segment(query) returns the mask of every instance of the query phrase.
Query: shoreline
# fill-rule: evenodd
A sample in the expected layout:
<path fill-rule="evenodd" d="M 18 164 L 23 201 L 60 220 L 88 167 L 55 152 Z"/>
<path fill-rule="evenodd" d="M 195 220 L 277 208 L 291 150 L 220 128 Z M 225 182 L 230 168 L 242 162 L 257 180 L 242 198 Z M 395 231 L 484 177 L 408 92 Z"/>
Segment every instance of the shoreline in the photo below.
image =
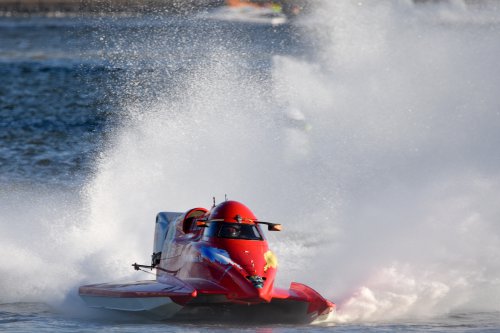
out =
<path fill-rule="evenodd" d="M 8 13 L 14 16 L 26 14 L 41 15 L 55 13 L 80 13 L 84 14 L 115 13 L 159 13 L 186 12 L 223 5 L 224 0 L 0 0 L 0 15 Z"/>
<path fill-rule="evenodd" d="M 89 15 L 115 13 L 144 14 L 151 13 L 159 14 L 166 13 L 179 13 L 195 11 L 221 6 L 225 4 L 226 0 L 0 0 L 0 16 L 37 15 L 48 15 L 60 13 L 69 14 L 89 14 Z M 303 8 L 307 7 L 309 0 L 275 0 L 273 1 L 281 5 L 284 13 L 294 15 L 293 11 L 295 7 Z"/>

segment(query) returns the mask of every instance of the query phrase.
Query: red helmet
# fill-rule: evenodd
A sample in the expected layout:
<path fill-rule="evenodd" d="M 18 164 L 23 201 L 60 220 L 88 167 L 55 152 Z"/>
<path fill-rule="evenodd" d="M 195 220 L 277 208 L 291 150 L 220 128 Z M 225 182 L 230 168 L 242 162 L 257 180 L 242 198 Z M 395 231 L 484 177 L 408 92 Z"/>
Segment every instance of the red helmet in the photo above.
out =
<path fill-rule="evenodd" d="M 253 221 L 257 219 L 251 210 L 246 206 L 239 202 L 235 201 L 226 201 L 219 204 L 212 209 L 209 216 L 209 220 L 217 219 L 221 219 L 227 222 L 240 222 L 237 220 L 242 219 L 239 221 L 251 220 Z"/>

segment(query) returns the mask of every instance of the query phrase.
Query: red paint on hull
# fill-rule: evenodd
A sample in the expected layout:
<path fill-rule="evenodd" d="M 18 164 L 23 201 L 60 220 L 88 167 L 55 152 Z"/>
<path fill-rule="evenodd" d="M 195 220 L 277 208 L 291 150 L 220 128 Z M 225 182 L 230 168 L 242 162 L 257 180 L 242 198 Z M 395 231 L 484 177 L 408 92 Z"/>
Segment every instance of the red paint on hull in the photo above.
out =
<path fill-rule="evenodd" d="M 157 222 L 154 248 L 163 250 L 153 254 L 153 265 L 157 270 L 157 281 L 144 281 L 122 284 L 99 284 L 80 287 L 79 293 L 88 302 L 95 301 L 96 306 L 106 307 L 106 298 L 121 299 L 168 297 L 174 302 L 187 308 L 192 306 L 226 304 L 236 306 L 240 304 L 259 306 L 259 308 L 266 304 L 272 305 L 273 311 L 279 311 L 280 307 L 287 308 L 284 312 L 297 311 L 297 315 L 309 320 L 326 315 L 336 307 L 312 288 L 293 281 L 288 289 L 275 288 L 274 284 L 278 263 L 276 258 L 269 248 L 258 220 L 250 209 L 241 203 L 233 201 L 226 201 L 216 206 L 210 211 L 203 208 L 192 209 L 185 213 L 160 213 Z M 307 305 L 304 309 L 300 304 Z"/>

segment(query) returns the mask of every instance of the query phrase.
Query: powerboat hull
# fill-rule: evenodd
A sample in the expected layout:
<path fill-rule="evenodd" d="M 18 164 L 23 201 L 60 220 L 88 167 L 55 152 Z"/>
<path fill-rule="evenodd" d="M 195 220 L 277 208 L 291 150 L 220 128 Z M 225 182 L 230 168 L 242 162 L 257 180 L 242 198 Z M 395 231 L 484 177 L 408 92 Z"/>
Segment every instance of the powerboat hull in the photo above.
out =
<path fill-rule="evenodd" d="M 126 283 L 111 283 L 87 285 L 79 288 L 79 295 L 89 307 L 131 313 L 141 315 L 151 319 L 185 321 L 220 321 L 276 323 L 305 323 L 324 318 L 332 312 L 335 306 L 312 289 L 301 284 L 293 283 L 289 290 L 276 288 L 273 297 L 269 302 L 252 303 L 228 299 L 222 290 L 216 293 L 213 289 L 200 292 L 192 288 L 170 285 L 151 280 Z"/>
<path fill-rule="evenodd" d="M 293 322 L 310 322 L 325 317 L 334 310 L 335 305 L 308 286 L 293 281 L 287 289 L 274 286 L 278 263 L 277 256 L 270 250 L 261 226 L 266 226 L 268 231 L 280 231 L 282 225 L 258 220 L 247 206 L 235 201 L 225 201 L 209 210 L 205 208 L 192 208 L 185 213 L 171 212 L 161 212 L 157 214 L 151 265 L 132 264 L 137 271 L 143 268 L 156 269 L 156 280 L 150 280 L 122 283 L 107 283 L 84 285 L 79 288 L 79 295 L 90 307 L 146 315 L 159 319 L 218 321 L 248 321 L 288 323 Z"/>

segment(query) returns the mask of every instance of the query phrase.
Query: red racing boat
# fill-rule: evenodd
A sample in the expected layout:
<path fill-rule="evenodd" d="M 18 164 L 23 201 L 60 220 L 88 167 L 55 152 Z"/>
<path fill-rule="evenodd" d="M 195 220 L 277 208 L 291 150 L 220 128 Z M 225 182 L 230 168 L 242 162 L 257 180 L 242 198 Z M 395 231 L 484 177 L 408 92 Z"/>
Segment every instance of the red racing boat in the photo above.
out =
<path fill-rule="evenodd" d="M 265 226 L 271 231 L 281 231 L 281 224 L 259 221 L 248 207 L 236 201 L 225 201 L 209 210 L 202 208 L 194 208 L 184 213 L 162 212 L 157 215 L 155 231 L 154 246 L 151 265 L 143 265 L 133 264 L 135 269 L 156 269 L 156 280 L 152 280 L 115 284 L 106 283 L 81 286 L 78 291 L 82 299 L 91 307 L 116 310 L 148 313 L 162 319 L 170 318 L 175 319 L 225 320 L 275 322 L 308 322 L 325 317 L 334 310 L 335 305 L 308 286 L 293 281 L 288 289 L 277 288 L 274 284 L 278 264 L 276 256 L 270 251 L 261 226 Z"/>

